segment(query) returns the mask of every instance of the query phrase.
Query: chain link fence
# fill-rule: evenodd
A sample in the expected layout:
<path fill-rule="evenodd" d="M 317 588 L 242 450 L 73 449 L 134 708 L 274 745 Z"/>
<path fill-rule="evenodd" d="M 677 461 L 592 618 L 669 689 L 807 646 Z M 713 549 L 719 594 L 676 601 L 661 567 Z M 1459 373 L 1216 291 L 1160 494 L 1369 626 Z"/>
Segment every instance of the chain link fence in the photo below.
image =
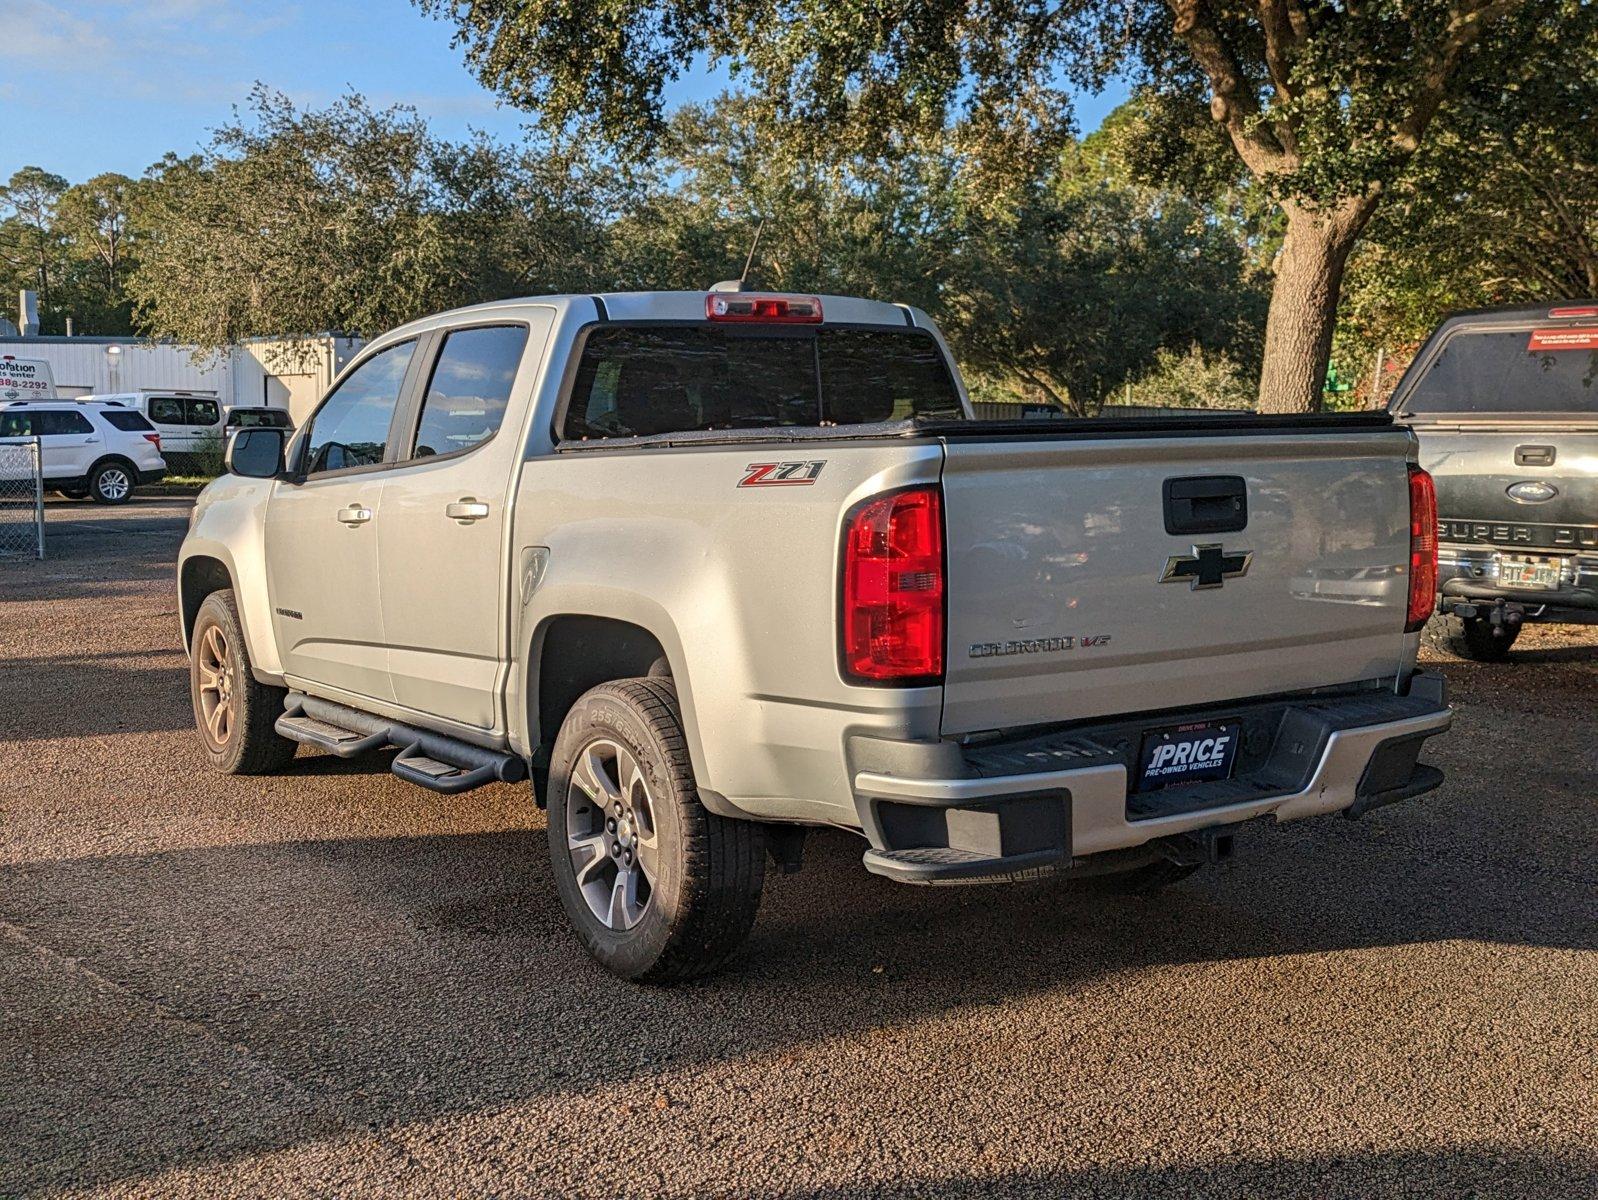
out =
<path fill-rule="evenodd" d="M 44 558 L 44 523 L 41 448 L 38 437 L 0 438 L 0 558 Z"/>

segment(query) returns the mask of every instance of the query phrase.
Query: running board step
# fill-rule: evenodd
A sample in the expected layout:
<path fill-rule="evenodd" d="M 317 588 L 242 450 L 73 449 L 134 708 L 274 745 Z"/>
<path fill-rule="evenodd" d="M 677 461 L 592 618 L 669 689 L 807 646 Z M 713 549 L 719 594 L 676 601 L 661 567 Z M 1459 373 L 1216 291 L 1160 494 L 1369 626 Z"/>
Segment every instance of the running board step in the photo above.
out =
<path fill-rule="evenodd" d="M 384 746 L 401 750 L 390 765 L 393 773 L 405 781 L 445 794 L 457 794 L 496 781 L 517 782 L 527 777 L 527 765 L 520 757 L 400 723 L 336 703 L 294 692 L 285 701 L 285 712 L 274 725 L 280 735 L 347 759 Z"/>

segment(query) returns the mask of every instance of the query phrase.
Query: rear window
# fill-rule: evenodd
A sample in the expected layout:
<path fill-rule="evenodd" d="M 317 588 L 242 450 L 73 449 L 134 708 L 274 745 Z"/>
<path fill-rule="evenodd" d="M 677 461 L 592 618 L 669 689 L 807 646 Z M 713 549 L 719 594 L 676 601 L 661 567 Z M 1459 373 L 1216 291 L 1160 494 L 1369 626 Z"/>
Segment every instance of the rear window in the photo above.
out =
<path fill-rule="evenodd" d="M 899 420 L 914 416 L 961 417 L 958 393 L 937 342 L 925 331 L 851 328 L 730 328 L 693 326 L 602 326 L 589 332 L 560 436 L 571 439 L 643 436 L 666 433 L 788 426 L 850 425 Z"/>
<path fill-rule="evenodd" d="M 113 428 L 123 432 L 136 432 L 153 431 L 154 427 L 141 414 L 129 411 L 122 411 L 102 410 L 100 414 Z"/>
<path fill-rule="evenodd" d="M 1483 332 L 1462 331 L 1451 336 L 1402 404 L 1405 413 L 1598 413 L 1598 328 L 1562 328 Z"/>
<path fill-rule="evenodd" d="M 291 424 L 289 414 L 282 410 L 251 409 L 241 410 L 236 409 L 229 412 L 227 423 L 228 427 L 254 428 L 258 427 L 275 428 L 289 428 Z"/>

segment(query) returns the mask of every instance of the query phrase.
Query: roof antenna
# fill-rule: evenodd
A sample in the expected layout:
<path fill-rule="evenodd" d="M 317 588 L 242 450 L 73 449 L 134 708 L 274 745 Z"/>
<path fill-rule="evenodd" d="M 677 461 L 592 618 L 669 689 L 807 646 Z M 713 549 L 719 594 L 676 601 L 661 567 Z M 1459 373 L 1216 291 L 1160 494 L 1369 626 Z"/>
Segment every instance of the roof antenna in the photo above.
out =
<path fill-rule="evenodd" d="M 738 292 L 759 290 L 759 283 L 752 275 L 752 268 L 755 257 L 767 220 L 763 217 L 758 225 L 746 258 L 746 261 L 738 279 L 719 282 L 712 286 L 711 292 Z"/>

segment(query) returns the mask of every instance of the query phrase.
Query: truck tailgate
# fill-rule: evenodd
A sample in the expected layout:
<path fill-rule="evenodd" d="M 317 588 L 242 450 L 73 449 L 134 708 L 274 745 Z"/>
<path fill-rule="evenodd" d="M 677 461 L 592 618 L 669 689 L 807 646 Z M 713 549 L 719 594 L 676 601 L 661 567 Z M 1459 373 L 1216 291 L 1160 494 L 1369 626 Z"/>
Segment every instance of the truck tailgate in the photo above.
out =
<path fill-rule="evenodd" d="M 1552 426 L 1548 422 L 1482 421 L 1454 424 L 1441 421 L 1417 425 L 1421 463 L 1436 480 L 1442 541 L 1446 543 L 1485 543 L 1512 551 L 1567 554 L 1598 551 L 1598 419 L 1569 417 Z"/>
<path fill-rule="evenodd" d="M 1018 437 L 948 436 L 943 481 L 948 549 L 948 645 L 943 732 L 953 734 L 1204 704 L 1393 676 L 1402 667 L 1408 586 L 1409 433 L 1351 422 L 1348 430 L 1317 426 L 1301 432 L 1141 433 Z M 1226 516 L 1230 490 L 1240 487 L 1246 498 L 1246 524 L 1217 532 L 1193 532 L 1194 525 L 1237 524 Z"/>

